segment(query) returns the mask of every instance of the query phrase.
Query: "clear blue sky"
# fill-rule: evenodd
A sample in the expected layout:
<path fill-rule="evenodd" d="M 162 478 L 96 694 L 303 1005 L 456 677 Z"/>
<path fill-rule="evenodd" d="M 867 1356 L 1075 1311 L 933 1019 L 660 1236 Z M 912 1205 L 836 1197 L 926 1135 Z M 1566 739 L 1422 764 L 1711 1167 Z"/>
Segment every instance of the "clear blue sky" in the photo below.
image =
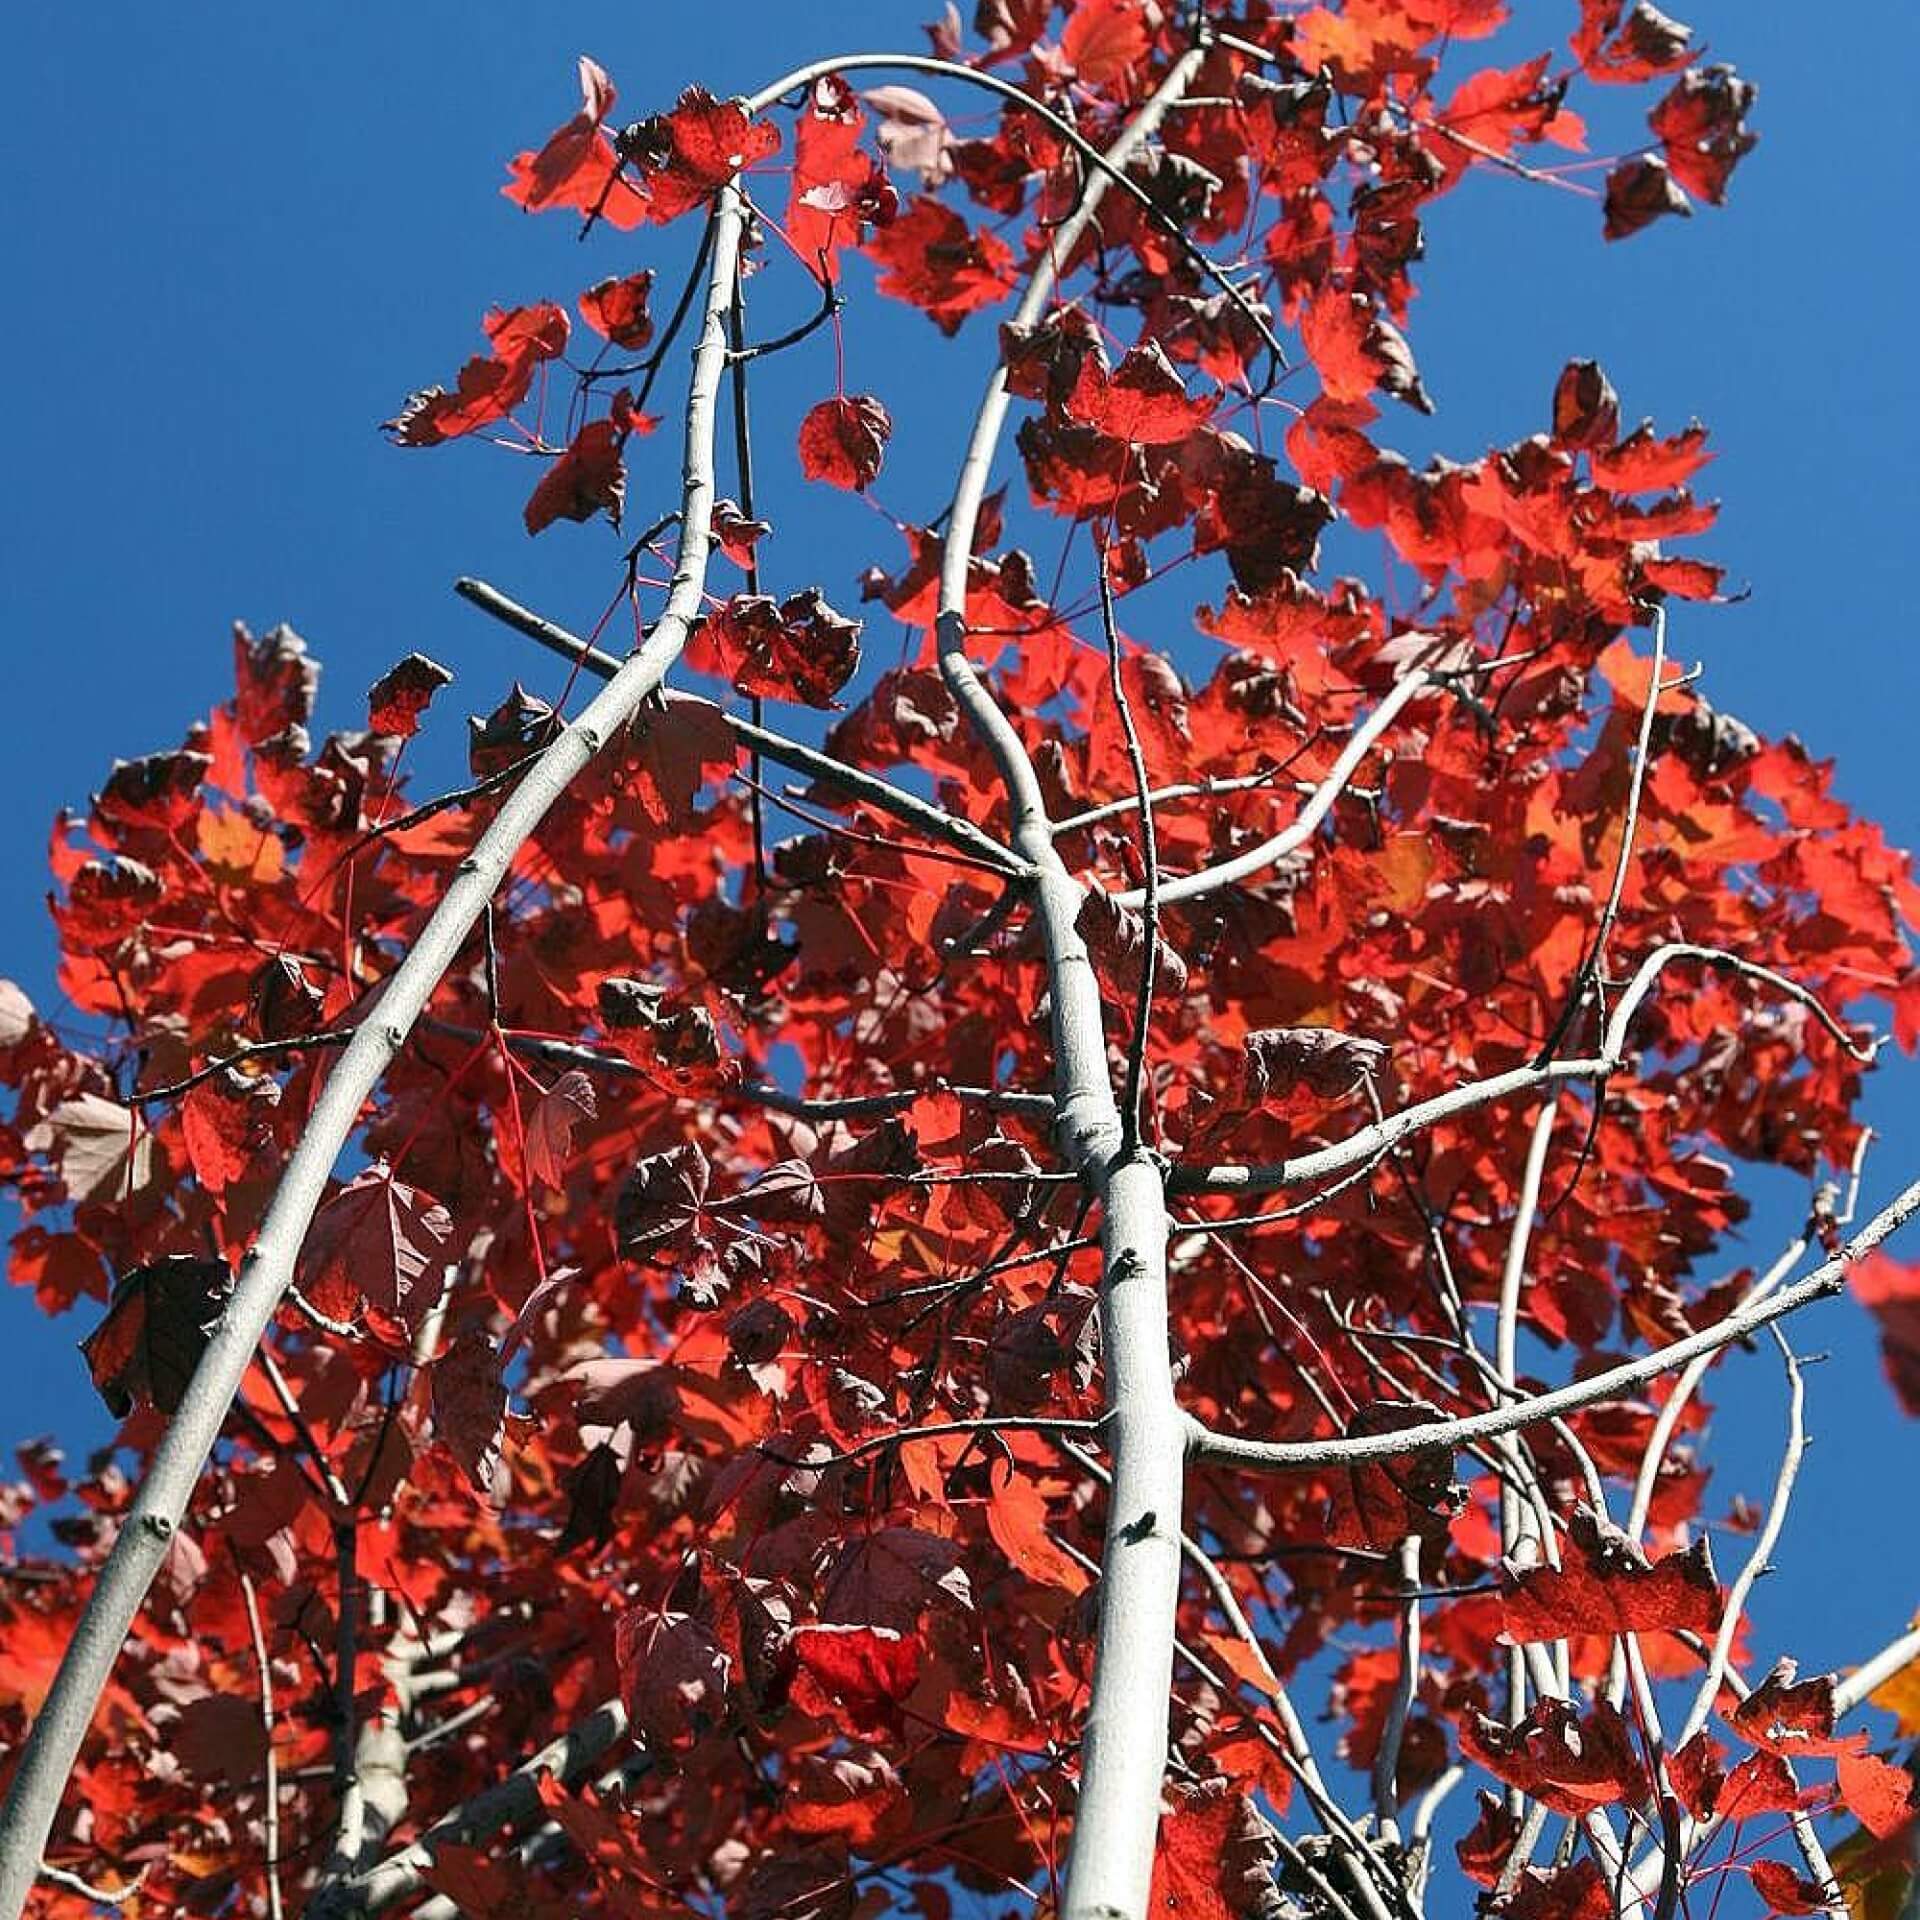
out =
<path fill-rule="evenodd" d="M 921 46 L 922 4 L 486 7 L 417 0 L 389 9 L 198 0 L 191 6 L 16 8 L 7 28 L 0 135 L 10 478 L 0 564 L 5 753 L 0 753 L 0 969 L 52 1005 L 44 846 L 54 807 L 83 804 L 113 757 L 167 746 L 229 686 L 229 622 L 294 623 L 324 660 L 323 725 L 362 725 L 366 685 L 410 648 L 456 668 L 455 700 L 484 711 L 516 672 L 551 691 L 549 668 L 452 600 L 449 581 L 476 571 L 565 621 L 590 622 L 608 588 L 612 536 L 565 525 L 530 543 L 517 524 L 529 472 L 482 447 L 400 454 L 375 432 L 411 387 L 452 377 L 491 302 L 567 296 L 592 278 L 680 254 L 645 234 L 576 246 L 565 219 L 527 220 L 497 195 L 505 158 L 573 111 L 575 54 L 600 57 L 636 114 L 667 104 L 687 80 L 739 91 L 832 46 Z M 1743 606 L 1683 613 L 1672 637 L 1716 704 L 1841 760 L 1840 792 L 1910 846 L 1920 840 L 1914 741 L 1920 678 L 1905 597 L 1915 511 L 1911 109 L 1920 15 L 1902 0 L 1864 0 L 1847 10 L 1845 79 L 1811 44 L 1805 9 L 1703 0 L 1683 9 L 1760 88 L 1760 146 L 1738 172 L 1731 206 L 1603 249 L 1593 208 L 1501 178 L 1475 182 L 1437 210 L 1411 334 L 1440 413 L 1425 443 L 1466 456 L 1541 426 L 1556 371 L 1574 355 L 1601 359 L 1632 417 L 1709 421 L 1720 456 L 1704 480 L 1726 509 L 1705 550 L 1753 589 Z M 1890 1519 L 1889 1486 L 1914 1483 L 1920 1433 L 1897 1415 L 1864 1314 L 1839 1305 L 1799 1336 L 1835 1358 L 1812 1378 L 1814 1448 L 1756 1645 L 1838 1663 L 1876 1647 L 1920 1604 L 1920 1546 Z M 849 317 L 849 359 L 901 422 L 881 491 L 896 512 L 930 518 L 946 497 L 961 398 L 977 390 L 990 342 L 976 325 L 948 352 L 918 316 L 865 309 Z M 108 1431 L 73 1348 L 86 1314 L 50 1325 L 23 1296 L 0 1288 L 0 1442 L 52 1429 L 77 1450 Z M 844 604 L 874 528 L 858 501 L 797 499 L 774 470 L 774 585 L 821 583 Z M 1779 1428 L 1777 1370 L 1737 1360 L 1716 1391 L 1723 1437 L 1749 1416 L 1760 1444 L 1726 1443 L 1708 1510 L 1766 1488 Z M 1920 1069 L 1902 1060 L 1873 1081 L 1868 1112 L 1885 1131 L 1870 1187 L 1883 1195 L 1920 1165 Z M 770 368 L 760 400 L 771 446 L 833 379 L 826 338 Z M 1803 1203 L 1797 1188 L 1754 1179 L 1763 1206 L 1748 1257 L 1763 1257 Z M 1528 34 L 1562 42 L 1577 11 L 1569 0 L 1520 0 Z M 635 477 L 630 512 L 644 522 L 661 471 Z M 451 772 L 455 744 L 419 756 L 421 777 Z"/>

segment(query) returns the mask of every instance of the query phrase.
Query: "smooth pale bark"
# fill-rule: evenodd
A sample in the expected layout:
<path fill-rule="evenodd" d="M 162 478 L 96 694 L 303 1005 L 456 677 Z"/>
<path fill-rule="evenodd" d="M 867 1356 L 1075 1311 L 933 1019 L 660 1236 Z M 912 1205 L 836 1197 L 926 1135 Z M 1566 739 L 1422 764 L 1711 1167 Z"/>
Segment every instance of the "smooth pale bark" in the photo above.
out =
<path fill-rule="evenodd" d="M 666 609 L 644 642 L 594 700 L 529 765 L 385 986 L 373 1015 L 353 1035 L 326 1082 L 256 1238 L 242 1260 L 233 1296 L 162 1439 L 30 1735 L 0 1821 L 0 1914 L 15 1920 L 31 1890 L 67 1778 L 131 1623 L 186 1514 L 192 1493 L 248 1365 L 292 1278 L 307 1230 L 369 1094 L 405 1040 L 528 838 L 577 773 L 623 730 L 677 659 L 700 608 L 710 548 L 715 405 L 727 351 L 720 315 L 732 288 L 744 218 L 744 199 L 728 184 L 716 199 L 705 323 L 695 352 L 686 423 L 681 541 Z"/>
<path fill-rule="evenodd" d="M 1010 805 L 1013 849 L 1035 869 L 1027 895 L 1046 948 L 1054 1060 L 1057 1143 L 1101 1208 L 1103 1271 L 1100 1304 L 1107 1418 L 1104 1434 L 1114 1459 L 1098 1598 L 1094 1674 L 1081 1743 L 1079 1792 L 1063 1897 L 1066 1920 L 1144 1919 L 1150 1891 L 1170 1721 L 1184 1471 L 1184 1423 L 1173 1394 L 1166 1280 L 1167 1212 L 1161 1166 L 1139 1152 L 1120 1160 L 1124 1131 L 1112 1086 L 1099 984 L 1076 922 L 1085 892 L 1064 867 L 1033 766 L 1020 737 L 967 657 L 966 584 L 975 526 L 1009 403 L 1004 369 L 996 368 L 978 411 L 946 526 L 936 636 L 942 675 L 995 760 Z M 1032 326 L 1053 296 L 1057 261 L 1069 258 L 1108 186 L 1188 87 L 1205 59 L 1198 47 L 1183 55 L 1108 151 L 1106 167 L 1089 175 L 1074 213 L 1057 229 L 1012 318 L 1015 326 Z"/>

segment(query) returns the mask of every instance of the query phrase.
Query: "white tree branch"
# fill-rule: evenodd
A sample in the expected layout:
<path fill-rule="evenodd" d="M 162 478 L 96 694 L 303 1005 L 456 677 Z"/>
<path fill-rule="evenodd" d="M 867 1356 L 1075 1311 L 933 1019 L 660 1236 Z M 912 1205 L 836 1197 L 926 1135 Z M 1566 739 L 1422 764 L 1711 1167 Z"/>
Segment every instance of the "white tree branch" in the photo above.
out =
<path fill-rule="evenodd" d="M 1308 1184 L 1345 1172 L 1384 1152 L 1411 1134 L 1492 1102 L 1572 1081 L 1604 1079 L 1627 1066 L 1626 1040 L 1632 1021 L 1659 978 L 1669 967 L 1687 960 L 1760 982 L 1806 1007 L 1852 1057 L 1870 1063 L 1876 1048 L 1855 1038 L 1810 990 L 1771 969 L 1720 949 L 1671 942 L 1652 951 L 1635 972 L 1613 1013 L 1600 1055 L 1569 1061 L 1547 1061 L 1514 1068 L 1455 1088 L 1394 1112 L 1336 1143 L 1277 1164 L 1176 1167 L 1168 1183 L 1175 1192 L 1263 1193 Z"/>
<path fill-rule="evenodd" d="M 28 1894 L 69 1774 L 127 1630 L 187 1511 L 195 1485 L 257 1344 L 291 1281 L 305 1234 L 368 1095 L 422 1012 L 525 841 L 582 768 L 623 730 L 677 658 L 702 602 L 714 495 L 713 440 L 717 394 L 727 354 L 722 312 L 732 287 L 744 215 L 743 196 L 729 183 L 716 197 L 704 322 L 694 356 L 685 427 L 681 537 L 668 604 L 647 639 L 577 719 L 567 723 L 504 798 L 492 823 L 460 867 L 405 959 L 387 980 L 375 1016 L 360 1026 L 329 1075 L 239 1274 L 233 1296 L 155 1453 L 28 1740 L 0 1820 L 0 1916 L 16 1920 Z"/>
<path fill-rule="evenodd" d="M 1010 400 L 1003 366 L 993 372 L 975 419 L 946 523 L 936 633 L 941 675 L 995 761 L 1010 806 L 1013 848 L 1033 866 L 1032 905 L 1047 951 L 1059 1147 L 1102 1208 L 1102 1352 L 1114 1469 L 1100 1583 L 1093 1684 L 1081 1744 L 1080 1790 L 1064 1896 L 1065 1920 L 1144 1920 L 1150 1889 L 1170 1720 L 1184 1455 L 1182 1419 L 1173 1394 L 1166 1283 L 1167 1218 L 1162 1174 L 1143 1154 L 1119 1159 L 1124 1130 L 1109 1075 L 1100 988 L 1076 922 L 1084 893 L 1060 860 L 1038 779 L 1024 743 L 967 656 L 966 593 L 975 527 Z M 1052 296 L 1059 261 L 1070 258 L 1107 188 L 1148 141 L 1205 61 L 1197 46 L 1180 57 L 1084 183 L 1077 207 L 1055 231 L 1012 317 L 1015 327 L 1033 324 Z"/>
<path fill-rule="evenodd" d="M 1433 1448 L 1453 1449 L 1598 1403 L 1750 1335 L 1774 1321 L 1843 1290 L 1846 1269 L 1920 1210 L 1920 1180 L 1914 1181 L 1868 1223 L 1840 1251 L 1795 1285 L 1737 1308 L 1713 1326 L 1570 1385 L 1479 1413 L 1401 1431 L 1292 1442 L 1260 1442 L 1222 1434 L 1189 1419 L 1189 1447 L 1193 1458 L 1259 1470 L 1304 1471 L 1403 1457 Z"/>
<path fill-rule="evenodd" d="M 1400 679 L 1360 725 L 1355 728 L 1329 772 L 1285 830 L 1215 866 L 1161 881 L 1158 893 L 1159 903 L 1169 905 L 1196 898 L 1253 876 L 1306 844 L 1344 791 L 1376 741 L 1411 700 L 1435 683 L 1423 669 L 1413 669 Z M 1137 910 L 1145 901 L 1145 889 L 1130 889 L 1114 896 L 1121 905 Z"/>
<path fill-rule="evenodd" d="M 1027 863 L 974 824 L 863 769 L 857 769 L 821 751 L 785 737 L 696 694 L 671 688 L 661 690 L 668 708 L 697 709 L 723 719 L 742 748 L 835 787 L 925 833 L 1002 869 L 1011 878 L 1026 878 L 1030 870 Z M 462 577 L 454 590 L 471 604 L 603 680 L 611 680 L 621 662 L 552 621 L 524 607 L 483 581 Z"/>

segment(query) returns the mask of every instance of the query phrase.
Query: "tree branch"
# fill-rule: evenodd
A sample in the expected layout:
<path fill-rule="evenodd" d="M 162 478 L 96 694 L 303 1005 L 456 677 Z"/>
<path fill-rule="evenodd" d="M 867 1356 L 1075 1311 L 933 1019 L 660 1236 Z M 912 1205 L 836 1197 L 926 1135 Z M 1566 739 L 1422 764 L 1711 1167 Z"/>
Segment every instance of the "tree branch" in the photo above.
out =
<path fill-rule="evenodd" d="M 1125 1086 L 1120 1105 L 1122 1128 L 1121 1155 L 1131 1157 L 1140 1145 L 1142 1093 L 1156 982 L 1159 944 L 1159 864 L 1150 780 L 1124 677 L 1121 642 L 1115 613 L 1106 542 L 1103 536 L 1094 545 L 1104 635 L 1108 654 L 1110 684 L 1135 782 L 1141 862 L 1144 878 L 1141 899 L 1144 939 L 1136 1001 L 1135 1023 L 1127 1054 Z"/>
<path fill-rule="evenodd" d="M 967 656 L 967 578 L 977 520 L 1010 399 L 1004 366 L 995 368 L 977 413 L 946 521 L 935 640 L 943 679 L 994 760 L 1008 799 L 1014 849 L 1032 865 L 1031 900 L 1046 950 L 1060 1151 L 1102 1206 L 1102 1350 L 1114 1476 L 1103 1555 L 1092 1689 L 1083 1729 L 1079 1798 L 1062 1906 L 1067 1920 L 1145 1920 L 1170 1721 L 1183 1471 L 1181 1416 L 1173 1394 L 1166 1285 L 1167 1224 L 1162 1173 L 1147 1157 L 1119 1155 L 1125 1132 L 1109 1078 L 1100 988 L 1076 922 L 1084 895 L 1059 856 L 1039 781 L 1025 744 Z M 1056 263 L 1070 258 L 1103 196 L 1199 72 L 1205 51 L 1194 47 L 1181 56 L 1115 141 L 1039 263 L 1011 320 L 1015 328 L 1033 324 L 1054 294 Z"/>
<path fill-rule="evenodd" d="M 542 1810 L 538 1782 L 547 1772 L 571 1789 L 627 1733 L 627 1714 L 620 1700 L 601 1703 L 578 1724 L 543 1747 L 506 1778 L 435 1823 L 416 1840 L 355 1879 L 338 1883 L 309 1905 L 308 1920 L 347 1920 L 380 1912 L 419 1891 L 439 1846 L 470 1846 Z"/>
<path fill-rule="evenodd" d="M 747 100 L 747 112 L 755 115 L 782 98 L 830 74 L 877 69 L 925 73 L 993 92 L 1036 117 L 1084 161 L 1098 178 L 1085 184 L 1081 206 L 1097 202 L 1112 185 L 1121 189 L 1204 277 L 1214 283 L 1259 336 L 1277 373 L 1290 365 L 1284 348 L 1262 311 L 1192 239 L 1179 220 L 1156 201 L 1148 190 L 1126 172 L 1126 164 L 1177 101 L 1153 106 L 1153 126 L 1120 157 L 1120 142 L 1105 154 L 1072 123 L 1022 88 L 986 70 L 935 57 L 895 53 L 855 53 L 824 58 L 798 70 Z M 1073 249 L 1060 239 L 1071 228 L 1076 239 L 1086 223 L 1078 210 L 1056 228 L 1050 251 L 1054 259 L 1067 259 Z"/>
<path fill-rule="evenodd" d="M 1190 1457 L 1258 1470 L 1302 1471 L 1403 1457 L 1431 1449 L 1450 1448 L 1524 1427 L 1604 1400 L 1744 1338 L 1776 1320 L 1842 1290 L 1846 1269 L 1920 1210 L 1919 1179 L 1908 1186 L 1837 1253 L 1800 1282 L 1772 1296 L 1737 1308 L 1714 1326 L 1573 1384 L 1488 1411 L 1396 1432 L 1293 1442 L 1257 1442 L 1219 1433 L 1189 1420 Z"/>
<path fill-rule="evenodd" d="M 740 745 L 754 754 L 835 787 L 1016 878 L 1028 878 L 1031 866 L 974 824 L 874 775 L 727 711 L 714 702 L 680 689 L 661 689 L 667 707 L 695 708 L 721 717 Z M 487 614 L 598 677 L 610 680 L 622 665 L 615 658 L 479 580 L 464 577 L 455 581 L 455 592 Z"/>
<path fill-rule="evenodd" d="M 1670 943 L 1655 949 L 1639 967 L 1613 1013 L 1599 1056 L 1569 1061 L 1548 1060 L 1512 1069 L 1460 1086 L 1388 1115 L 1339 1142 L 1278 1164 L 1175 1167 L 1169 1182 L 1172 1192 L 1261 1193 L 1314 1182 L 1357 1166 L 1413 1133 L 1494 1101 L 1574 1080 L 1602 1081 L 1626 1065 L 1626 1036 L 1639 1008 L 1663 972 L 1683 960 L 1697 960 L 1714 969 L 1753 979 L 1804 1005 L 1853 1058 L 1870 1063 L 1877 1049 L 1855 1039 L 1811 991 L 1774 970 L 1722 950 L 1686 943 Z"/>
<path fill-rule="evenodd" d="M 1789 1392 L 1787 1440 L 1765 1517 L 1740 1570 L 1724 1596 L 1721 1622 L 1692 1702 L 1673 1743 L 1676 1748 L 1684 1746 L 1707 1723 L 1732 1656 L 1732 1649 L 1752 1586 L 1766 1568 L 1782 1531 L 1806 1444 L 1804 1372 L 1779 1328 L 1769 1327 L 1787 1373 Z"/>
<path fill-rule="evenodd" d="M 1344 791 L 1369 751 L 1406 705 L 1436 682 L 1425 670 L 1415 668 L 1400 679 L 1361 724 L 1356 727 L 1329 772 L 1287 827 L 1267 840 L 1213 866 L 1161 882 L 1159 900 L 1168 905 L 1199 897 L 1253 876 L 1306 844 Z M 1145 889 L 1133 889 L 1114 895 L 1120 904 L 1137 910 L 1145 901 Z"/>
<path fill-rule="evenodd" d="M 388 978 L 374 1017 L 361 1024 L 322 1089 L 252 1247 L 242 1260 L 237 1285 L 180 1406 L 160 1442 L 28 1739 L 0 1821 L 0 1916 L 13 1920 L 25 1902 L 71 1768 L 128 1629 L 183 1520 L 197 1480 L 254 1350 L 290 1281 L 309 1225 L 369 1093 L 423 1011 L 518 852 L 575 776 L 626 726 L 678 657 L 702 602 L 714 495 L 713 442 L 717 395 L 727 349 L 722 311 L 731 291 L 743 219 L 742 197 L 730 182 L 716 198 L 705 314 L 690 384 L 684 447 L 683 519 L 675 576 L 665 609 L 646 641 L 579 717 L 566 725 L 503 801 L 493 821 L 458 869 L 407 956 Z"/>

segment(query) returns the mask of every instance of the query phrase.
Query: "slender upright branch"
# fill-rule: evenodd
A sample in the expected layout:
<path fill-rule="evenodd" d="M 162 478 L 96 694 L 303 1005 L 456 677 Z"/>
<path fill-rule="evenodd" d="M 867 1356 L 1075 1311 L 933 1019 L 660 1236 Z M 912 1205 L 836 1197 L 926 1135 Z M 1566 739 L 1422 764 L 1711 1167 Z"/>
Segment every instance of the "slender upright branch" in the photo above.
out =
<path fill-rule="evenodd" d="M 1398 1644 L 1399 1668 L 1375 1759 L 1372 1784 L 1376 1823 L 1382 1833 L 1395 1843 L 1399 1842 L 1397 1775 L 1402 1742 L 1418 1688 L 1421 1656 L 1420 1637 L 1420 1534 L 1410 1533 L 1402 1540 L 1399 1551 L 1400 1582 L 1405 1596 L 1400 1612 Z"/>
<path fill-rule="evenodd" d="M 704 318 L 690 382 L 685 434 L 681 533 L 676 570 L 665 610 L 644 643 L 578 717 L 567 723 L 504 799 L 494 819 L 459 869 L 406 957 L 387 980 L 375 1016 L 358 1027 L 322 1089 L 185 1397 L 162 1438 L 28 1739 L 0 1821 L 0 1916 L 14 1920 L 24 1903 L 69 1774 L 127 1630 L 186 1513 L 195 1485 L 257 1344 L 291 1279 L 309 1224 L 370 1092 L 424 1010 L 520 849 L 573 779 L 606 744 L 620 736 L 678 657 L 702 603 L 714 496 L 713 445 L 716 404 L 727 348 L 723 311 L 732 288 L 743 219 L 741 194 L 730 184 L 719 190 L 714 211 Z"/>
<path fill-rule="evenodd" d="M 1125 680 L 1122 647 L 1115 614 L 1106 541 L 1097 541 L 1095 556 L 1104 633 L 1108 653 L 1110 684 L 1135 782 L 1141 864 L 1144 877 L 1141 910 L 1145 930 L 1133 1032 L 1128 1051 L 1125 1087 L 1121 1102 L 1122 1154 L 1130 1157 L 1140 1144 L 1142 1092 L 1156 981 L 1159 939 L 1159 872 L 1157 842 L 1149 776 Z"/>
<path fill-rule="evenodd" d="M 1143 1920 L 1148 1900 L 1170 1721 L 1183 1475 L 1182 1420 L 1173 1395 L 1166 1284 L 1167 1223 L 1162 1175 L 1143 1154 L 1121 1155 L 1126 1135 L 1110 1081 L 1099 984 L 1076 923 L 1084 893 L 1059 856 L 1037 774 L 1020 736 L 967 656 L 966 595 L 975 527 L 1010 400 L 1005 369 L 998 367 L 978 409 L 946 523 L 936 626 L 939 665 L 946 684 L 994 760 L 1008 799 L 1014 849 L 1032 865 L 1031 904 L 1046 950 L 1060 1150 L 1102 1206 L 1102 1353 L 1114 1470 L 1100 1584 L 1093 1684 L 1082 1737 L 1079 1799 L 1064 1896 L 1066 1920 Z M 1058 262 L 1070 258 L 1105 192 L 1191 84 L 1206 55 L 1196 47 L 1181 55 L 1085 181 L 1079 203 L 1055 232 L 1012 317 L 1016 328 L 1033 324 L 1052 296 Z"/>
<path fill-rule="evenodd" d="M 1804 1371 L 1778 1327 L 1769 1327 L 1789 1380 L 1787 1439 L 1765 1517 L 1740 1570 L 1724 1597 L 1722 1616 L 1705 1669 L 1674 1744 L 1682 1747 L 1707 1723 L 1732 1657 L 1732 1649 L 1752 1586 L 1766 1568 L 1782 1531 L 1806 1446 Z"/>
<path fill-rule="evenodd" d="M 275 1737 L 275 1702 L 270 1658 L 264 1636 L 255 1584 L 243 1566 L 236 1567 L 247 1618 L 251 1646 L 258 1675 L 263 1744 L 264 1856 L 269 1920 L 282 1920 L 283 1900 L 280 1876 L 279 1784 Z"/>

